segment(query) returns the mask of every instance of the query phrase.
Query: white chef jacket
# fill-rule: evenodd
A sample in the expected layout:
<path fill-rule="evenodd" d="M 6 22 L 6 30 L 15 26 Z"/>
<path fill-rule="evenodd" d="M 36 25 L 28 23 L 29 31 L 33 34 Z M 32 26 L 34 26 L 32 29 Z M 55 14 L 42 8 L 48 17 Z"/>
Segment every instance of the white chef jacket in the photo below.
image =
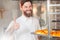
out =
<path fill-rule="evenodd" d="M 29 17 L 29 18 L 24 16 L 23 14 L 22 16 L 17 19 L 16 18 L 16 22 L 20 24 L 20 28 L 19 26 L 18 30 L 15 30 L 14 33 L 15 40 L 37 40 L 37 36 L 36 36 L 32 34 L 31 33 L 31 32 L 35 32 L 36 30 L 40 29 L 40 27 L 38 19 L 33 17 Z M 14 22 L 12 21 L 9 25 L 6 31 L 10 30 L 8 29 L 11 28 Z"/>

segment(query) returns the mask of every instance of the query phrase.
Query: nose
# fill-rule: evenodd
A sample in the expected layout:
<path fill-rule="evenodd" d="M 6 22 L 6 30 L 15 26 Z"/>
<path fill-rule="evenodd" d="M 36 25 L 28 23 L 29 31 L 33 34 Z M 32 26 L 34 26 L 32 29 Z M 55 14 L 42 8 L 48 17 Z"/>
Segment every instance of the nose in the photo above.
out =
<path fill-rule="evenodd" d="M 27 8 L 28 11 L 32 9 L 28 8 Z"/>

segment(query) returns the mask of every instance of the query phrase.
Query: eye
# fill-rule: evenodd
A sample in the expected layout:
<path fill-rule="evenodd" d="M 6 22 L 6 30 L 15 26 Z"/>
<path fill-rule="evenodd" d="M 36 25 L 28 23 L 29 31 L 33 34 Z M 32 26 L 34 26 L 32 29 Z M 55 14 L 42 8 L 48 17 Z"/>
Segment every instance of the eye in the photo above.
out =
<path fill-rule="evenodd" d="M 27 6 L 24 7 L 27 8 Z"/>
<path fill-rule="evenodd" d="M 29 6 L 30 9 L 32 6 Z"/>

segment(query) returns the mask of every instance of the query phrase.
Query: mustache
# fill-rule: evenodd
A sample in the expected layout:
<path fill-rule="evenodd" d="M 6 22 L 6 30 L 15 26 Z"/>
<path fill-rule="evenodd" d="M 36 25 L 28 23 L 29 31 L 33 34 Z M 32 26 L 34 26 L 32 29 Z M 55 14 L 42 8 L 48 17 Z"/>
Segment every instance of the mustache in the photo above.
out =
<path fill-rule="evenodd" d="M 31 11 L 32 13 L 32 10 L 25 10 L 27 11 Z"/>

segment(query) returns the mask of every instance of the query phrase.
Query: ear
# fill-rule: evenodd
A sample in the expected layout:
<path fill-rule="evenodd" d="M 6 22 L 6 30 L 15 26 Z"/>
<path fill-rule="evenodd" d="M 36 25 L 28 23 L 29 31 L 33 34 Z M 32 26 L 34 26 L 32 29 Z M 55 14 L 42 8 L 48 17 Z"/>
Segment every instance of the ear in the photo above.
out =
<path fill-rule="evenodd" d="M 22 10 L 22 8 L 21 4 L 19 4 L 20 10 Z"/>

